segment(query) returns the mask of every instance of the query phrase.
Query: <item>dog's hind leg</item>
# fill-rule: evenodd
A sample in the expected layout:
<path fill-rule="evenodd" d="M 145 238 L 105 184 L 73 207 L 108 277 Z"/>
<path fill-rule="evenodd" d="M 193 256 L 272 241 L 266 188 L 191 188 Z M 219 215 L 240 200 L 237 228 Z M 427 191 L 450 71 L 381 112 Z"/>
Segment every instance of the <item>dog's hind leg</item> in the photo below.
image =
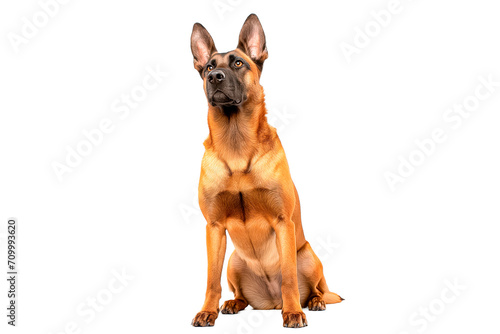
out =
<path fill-rule="evenodd" d="M 301 303 L 303 307 L 307 306 L 312 311 L 320 311 L 326 309 L 326 304 L 329 304 L 341 302 L 343 299 L 335 293 L 329 291 L 326 281 L 323 274 L 323 268 L 321 262 L 312 249 L 309 243 L 307 241 L 299 251 L 297 256 L 299 284 L 299 288 L 301 292 Z"/>
<path fill-rule="evenodd" d="M 241 284 L 240 267 L 243 265 L 241 259 L 233 252 L 228 262 L 228 266 L 227 277 L 230 290 L 234 293 L 235 297 L 233 300 L 226 300 L 221 308 L 221 313 L 226 314 L 235 314 L 247 307 L 248 303 L 246 299 L 242 293 Z"/>

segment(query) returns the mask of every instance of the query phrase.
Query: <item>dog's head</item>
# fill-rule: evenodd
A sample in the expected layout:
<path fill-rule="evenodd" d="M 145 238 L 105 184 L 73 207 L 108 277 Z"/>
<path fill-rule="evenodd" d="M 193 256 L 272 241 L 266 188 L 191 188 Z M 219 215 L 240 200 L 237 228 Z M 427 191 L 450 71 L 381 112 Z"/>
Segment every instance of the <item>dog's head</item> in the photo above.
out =
<path fill-rule="evenodd" d="M 259 20 L 255 14 L 251 14 L 246 20 L 240 32 L 238 45 L 235 50 L 224 53 L 218 53 L 213 40 L 208 31 L 199 23 L 194 23 L 191 39 L 191 48 L 194 59 L 194 67 L 200 74 L 203 80 L 205 93 L 208 101 L 211 105 L 221 107 L 242 105 L 248 100 L 254 99 L 261 92 L 259 81 L 264 61 L 268 56 L 264 32 Z"/>

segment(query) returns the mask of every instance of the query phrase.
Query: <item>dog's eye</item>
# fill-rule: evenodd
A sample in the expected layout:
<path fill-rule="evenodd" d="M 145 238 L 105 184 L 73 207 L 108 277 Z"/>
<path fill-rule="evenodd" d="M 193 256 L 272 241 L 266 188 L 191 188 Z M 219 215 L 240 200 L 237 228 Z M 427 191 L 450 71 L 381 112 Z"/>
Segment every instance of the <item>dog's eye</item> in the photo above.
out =
<path fill-rule="evenodd" d="M 235 63 L 236 68 L 237 67 L 241 67 L 243 64 L 243 62 L 239 60 L 238 59 Z"/>
<path fill-rule="evenodd" d="M 207 69 L 209 72 L 213 70 L 215 68 L 211 65 L 209 65 L 208 64 Z"/>

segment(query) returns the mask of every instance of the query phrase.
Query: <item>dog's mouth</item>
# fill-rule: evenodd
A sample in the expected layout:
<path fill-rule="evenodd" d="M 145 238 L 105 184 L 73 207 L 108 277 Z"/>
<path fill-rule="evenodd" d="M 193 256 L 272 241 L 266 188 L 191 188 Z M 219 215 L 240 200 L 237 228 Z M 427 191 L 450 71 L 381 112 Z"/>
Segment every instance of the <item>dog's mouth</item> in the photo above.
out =
<path fill-rule="evenodd" d="M 224 92 L 220 90 L 216 90 L 212 95 L 211 100 L 211 104 L 214 106 L 218 105 L 239 104 L 240 104 L 242 100 L 234 99 L 229 96 Z"/>

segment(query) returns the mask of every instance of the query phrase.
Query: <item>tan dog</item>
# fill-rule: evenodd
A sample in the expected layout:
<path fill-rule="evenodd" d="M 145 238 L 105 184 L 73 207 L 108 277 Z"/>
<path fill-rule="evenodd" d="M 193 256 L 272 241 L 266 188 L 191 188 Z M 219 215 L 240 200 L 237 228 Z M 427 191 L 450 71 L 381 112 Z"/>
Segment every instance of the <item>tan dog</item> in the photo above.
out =
<path fill-rule="evenodd" d="M 212 326 L 218 316 L 221 293 L 221 277 L 226 247 L 226 229 L 236 249 L 229 259 L 227 275 L 229 286 L 235 297 L 222 305 L 222 314 L 236 314 L 250 304 L 255 309 L 282 309 L 284 327 L 300 327 L 307 326 L 306 316 L 301 309 L 307 305 L 313 311 L 325 309 L 325 304 L 342 302 L 342 298 L 329 290 L 323 274 L 322 264 L 305 239 L 301 221 L 299 198 L 290 174 L 286 156 L 275 129 L 267 123 L 263 89 L 259 82 L 264 60 L 268 57 L 264 32 L 257 16 L 252 14 L 246 20 L 241 30 L 237 49 L 226 53 L 217 53 L 213 40 L 207 30 L 199 22 L 194 25 L 191 40 L 191 47 L 194 58 L 194 65 L 201 75 L 208 103 L 208 114 L 209 136 L 204 143 L 206 151 L 203 157 L 199 187 L 199 204 L 206 221 L 206 238 L 208 257 L 208 276 L 205 302 L 201 310 L 192 321 L 193 326 Z"/>

